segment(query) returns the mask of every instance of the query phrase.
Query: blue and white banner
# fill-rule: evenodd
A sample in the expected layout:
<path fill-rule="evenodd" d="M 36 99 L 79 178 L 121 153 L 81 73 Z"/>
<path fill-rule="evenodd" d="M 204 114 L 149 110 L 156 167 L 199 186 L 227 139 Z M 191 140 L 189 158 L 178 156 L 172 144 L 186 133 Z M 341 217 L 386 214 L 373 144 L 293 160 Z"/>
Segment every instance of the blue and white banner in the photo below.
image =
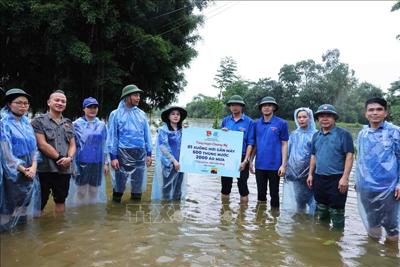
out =
<path fill-rule="evenodd" d="M 225 131 L 212 129 L 198 128 L 192 127 L 194 128 L 184 128 L 183 130 L 180 155 L 180 171 L 188 173 L 196 173 L 200 174 L 218 176 L 239 177 L 240 173 L 239 169 L 240 167 L 242 151 L 243 133 L 238 131 Z"/>

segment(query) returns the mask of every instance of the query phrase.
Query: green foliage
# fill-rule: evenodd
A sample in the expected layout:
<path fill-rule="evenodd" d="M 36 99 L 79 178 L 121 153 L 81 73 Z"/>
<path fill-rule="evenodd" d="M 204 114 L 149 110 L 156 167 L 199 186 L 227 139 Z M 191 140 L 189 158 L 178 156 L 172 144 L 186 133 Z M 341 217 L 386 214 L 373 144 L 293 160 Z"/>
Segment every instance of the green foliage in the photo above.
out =
<path fill-rule="evenodd" d="M 388 89 L 387 98 L 390 108 L 390 120 L 397 125 L 400 125 L 400 80 L 398 80 L 391 83 L 391 87 Z"/>
<path fill-rule="evenodd" d="M 218 101 L 216 98 L 207 96 L 200 94 L 199 95 L 194 97 L 192 101 L 186 107 L 187 110 L 190 117 L 195 118 L 214 118 L 214 114 L 210 111 L 214 110 L 215 106 L 217 105 Z"/>
<path fill-rule="evenodd" d="M 260 112 L 258 106 L 259 100 L 265 96 L 273 96 L 280 106 L 277 115 L 289 120 L 293 119 L 293 112 L 298 107 L 308 107 L 315 111 L 322 103 L 331 103 L 335 105 L 340 115 L 339 122 L 352 123 L 357 122 L 362 123 L 366 123 L 364 115 L 364 104 L 367 99 L 371 97 L 378 96 L 383 97 L 383 93 L 381 89 L 367 82 L 359 83 L 355 77 L 354 71 L 350 69 L 348 65 L 340 61 L 340 52 L 336 49 L 332 49 L 323 54 L 321 65 L 311 59 L 299 61 L 295 64 L 286 64 L 279 70 L 279 80 L 277 81 L 267 78 L 263 78 L 255 82 L 238 79 L 226 83 L 222 95 L 224 104 L 233 94 L 241 95 L 244 99 L 246 104 L 245 113 L 252 118 L 256 118 L 260 116 Z M 205 109 L 202 114 L 200 106 L 193 115 L 189 110 L 189 116 L 194 117 L 205 118 L 209 116 L 210 109 Z M 395 95 L 400 92 L 400 82 L 393 84 L 391 91 Z M 226 108 L 224 113 L 220 113 L 219 120 L 223 116 L 228 114 L 229 110 Z M 400 100 L 392 96 L 397 102 L 400 107 Z M 193 102 L 187 105 L 192 106 Z M 219 104 L 215 103 L 215 107 Z"/>
<path fill-rule="evenodd" d="M 394 11 L 400 10 L 400 0 L 398 0 L 392 7 L 391 11 L 393 12 Z M 400 35 L 399 33 L 396 37 L 399 41 L 400 39 Z"/>
<path fill-rule="evenodd" d="M 238 80 L 237 70 L 237 66 L 236 61 L 230 57 L 226 57 L 221 60 L 219 68 L 216 75 L 214 79 L 216 83 L 214 87 L 218 89 L 219 91 L 216 104 L 212 108 L 213 113 L 215 114 L 214 118 L 215 118 L 213 125 L 214 129 L 220 128 L 220 124 L 219 121 L 221 116 L 223 112 L 223 107 L 224 105 L 222 99 L 224 91 L 229 86 L 233 83 Z"/>
<path fill-rule="evenodd" d="M 51 1 L 29 0 L 3 0 L 0 6 L 0 86 L 5 88 L 18 87 L 23 88 L 34 95 L 32 108 L 36 111 L 45 109 L 48 95 L 55 89 L 62 89 L 67 93 L 68 99 L 67 115 L 72 116 L 80 115 L 82 98 L 90 96 L 96 97 L 100 101 L 101 115 L 105 116 L 116 107 L 123 85 L 134 83 L 145 91 L 143 109 L 148 110 L 156 106 L 162 108 L 174 100 L 185 85 L 183 70 L 196 55 L 193 46 L 199 38 L 194 31 L 202 21 L 202 16 L 193 14 L 195 8 L 202 9 L 206 1 L 179 0 L 167 1 L 149 0 L 145 1 L 129 0 L 125 1 L 105 0 L 71 0 Z"/>

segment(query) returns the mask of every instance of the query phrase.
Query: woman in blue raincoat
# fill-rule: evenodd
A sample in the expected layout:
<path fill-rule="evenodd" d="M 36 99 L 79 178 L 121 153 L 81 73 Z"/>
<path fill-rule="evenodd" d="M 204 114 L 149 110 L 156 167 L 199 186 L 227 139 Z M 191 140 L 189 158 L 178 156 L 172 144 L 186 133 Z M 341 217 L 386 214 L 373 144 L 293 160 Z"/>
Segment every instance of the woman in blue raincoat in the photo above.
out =
<path fill-rule="evenodd" d="M 367 100 L 365 106 L 365 115 L 369 123 L 359 132 L 357 142 L 358 150 L 356 170 L 356 189 L 358 197 L 358 206 L 361 217 L 369 236 L 379 239 L 385 235 L 386 240 L 397 243 L 399 239 L 400 209 L 400 128 L 386 121 L 387 114 L 387 103 L 385 99 L 376 97 Z M 382 233 L 384 228 L 385 234 Z"/>
<path fill-rule="evenodd" d="M 182 123 L 187 116 L 186 110 L 180 107 L 173 106 L 162 112 L 161 117 L 164 124 L 157 130 L 156 151 L 156 164 L 152 186 L 152 200 L 179 200 L 184 198 L 186 190 L 186 182 L 184 178 L 184 173 L 179 172 L 180 168 L 179 160 L 180 156 L 180 149 L 182 137 Z"/>
<path fill-rule="evenodd" d="M 26 115 L 29 109 L 29 103 L 30 95 L 20 89 L 11 89 L 6 92 L 5 101 L 6 104 L 2 111 L 0 144 L 2 153 L 3 179 L 1 185 L 2 188 L 0 214 L 0 229 L 4 231 L 12 229 L 18 224 L 26 222 L 28 216 L 36 216 L 40 214 L 40 185 L 36 173 L 38 152 L 37 151 L 36 141 L 33 129 Z"/>
<path fill-rule="evenodd" d="M 315 206 L 312 190 L 307 187 L 306 180 L 308 176 L 311 154 L 311 142 L 313 134 L 317 131 L 312 111 L 308 108 L 301 107 L 295 110 L 294 117 L 297 129 L 292 132 L 289 138 L 288 157 L 288 163 L 284 181 L 283 194 L 283 209 L 294 212 L 313 213 Z"/>
<path fill-rule="evenodd" d="M 141 200 L 142 194 L 146 189 L 147 181 L 147 168 L 152 164 L 152 143 L 150 130 L 146 114 L 138 107 L 143 91 L 136 86 L 132 84 L 123 88 L 118 108 L 111 112 L 109 119 L 108 132 L 107 148 L 110 155 L 112 169 L 111 173 L 113 189 L 113 202 L 120 203 L 127 184 L 131 186 L 131 199 L 135 201 Z"/>
<path fill-rule="evenodd" d="M 106 149 L 107 129 L 105 123 L 96 117 L 98 112 L 98 101 L 94 98 L 90 97 L 83 100 L 83 107 L 84 115 L 73 122 L 75 133 L 75 138 L 77 146 L 77 152 L 74 160 L 75 170 L 70 181 L 70 188 L 67 201 L 67 205 L 74 206 L 85 204 L 106 203 L 107 199 L 106 192 L 106 186 L 105 177 L 108 172 L 108 162 L 105 147 Z"/>

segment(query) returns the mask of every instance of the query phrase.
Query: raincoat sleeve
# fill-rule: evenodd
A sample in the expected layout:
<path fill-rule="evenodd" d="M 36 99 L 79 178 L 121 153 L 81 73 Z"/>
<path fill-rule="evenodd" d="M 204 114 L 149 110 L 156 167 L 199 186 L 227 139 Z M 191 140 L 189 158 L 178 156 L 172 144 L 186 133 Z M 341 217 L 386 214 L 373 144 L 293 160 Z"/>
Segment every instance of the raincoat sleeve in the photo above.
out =
<path fill-rule="evenodd" d="M 398 173 L 397 181 L 397 185 L 396 187 L 397 189 L 400 188 L 400 128 L 397 128 L 394 134 L 395 136 L 394 141 L 395 139 L 395 155 L 397 159 Z"/>
<path fill-rule="evenodd" d="M 158 139 L 157 137 L 158 142 L 157 145 L 159 146 L 160 154 L 160 159 L 163 165 L 166 166 L 170 166 L 173 161 L 176 160 L 172 154 L 172 151 L 169 145 L 168 140 L 168 133 L 167 133 L 161 129 L 159 129 L 158 134 Z"/>
<path fill-rule="evenodd" d="M 103 130 L 103 142 L 104 146 L 103 144 L 104 154 L 104 164 L 109 164 L 110 160 L 110 158 L 107 145 L 108 133 L 107 127 L 105 126 Z"/>
<path fill-rule="evenodd" d="M 112 112 L 110 115 L 109 120 L 109 128 L 108 135 L 107 140 L 108 138 L 107 145 L 107 149 L 110 156 L 110 160 L 112 160 L 117 159 L 118 151 L 117 153 L 118 147 L 118 122 L 116 118 L 115 117 L 116 112 Z"/>
<path fill-rule="evenodd" d="M 20 165 L 24 165 L 24 161 L 14 156 L 12 150 L 11 132 L 5 124 L 2 124 L 1 130 L 2 132 L 0 139 L 0 144 L 3 155 L 3 169 L 5 176 L 6 177 L 14 181 L 17 179 L 18 172 L 18 166 Z"/>
<path fill-rule="evenodd" d="M 151 156 L 152 154 L 152 142 L 150 129 L 149 124 L 147 118 L 145 120 L 144 127 L 144 131 L 145 135 L 144 137 L 146 149 L 147 156 Z"/>

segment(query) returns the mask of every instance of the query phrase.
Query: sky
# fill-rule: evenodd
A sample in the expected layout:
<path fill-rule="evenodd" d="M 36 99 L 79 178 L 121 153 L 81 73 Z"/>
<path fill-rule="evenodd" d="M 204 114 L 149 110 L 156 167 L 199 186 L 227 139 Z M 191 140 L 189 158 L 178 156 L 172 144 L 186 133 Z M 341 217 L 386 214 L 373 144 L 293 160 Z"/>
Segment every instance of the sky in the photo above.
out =
<path fill-rule="evenodd" d="M 199 55 L 191 61 L 190 67 L 185 70 L 185 77 L 187 84 L 183 92 L 179 94 L 177 104 L 184 106 L 195 96 L 200 93 L 211 96 L 217 96 L 217 90 L 212 87 L 221 59 L 230 55 L 237 63 L 238 72 L 243 79 L 254 81 L 268 77 L 277 80 L 280 68 L 285 64 L 294 64 L 302 60 L 312 59 L 318 63 L 322 63 L 322 54 L 330 49 L 339 48 L 341 62 L 349 64 L 350 68 L 354 70 L 356 78 L 361 82 L 366 81 L 384 90 L 390 87 L 390 83 L 400 79 L 400 40 L 396 40 L 396 35 L 400 34 L 400 10 L 394 12 L 390 11 L 395 1 L 218 1 L 201 12 L 205 15 L 205 23 L 197 29 L 197 33 L 203 38 L 194 46 Z"/>

